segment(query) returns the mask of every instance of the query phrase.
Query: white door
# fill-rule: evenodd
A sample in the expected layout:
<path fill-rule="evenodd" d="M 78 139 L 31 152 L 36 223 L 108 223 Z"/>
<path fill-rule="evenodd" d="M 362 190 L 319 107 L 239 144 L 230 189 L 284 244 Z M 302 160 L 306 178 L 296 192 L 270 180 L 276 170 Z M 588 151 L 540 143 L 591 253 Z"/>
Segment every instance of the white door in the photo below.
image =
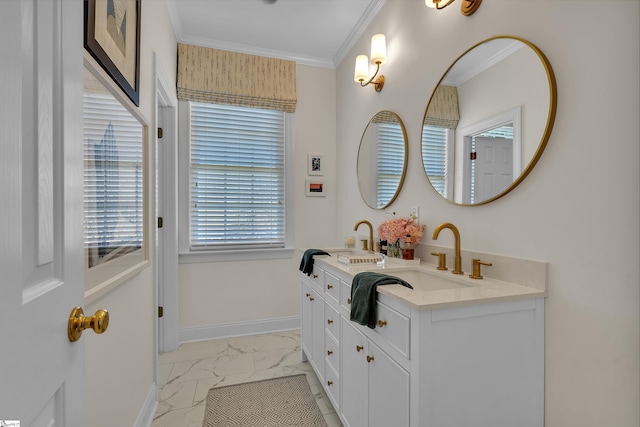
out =
<path fill-rule="evenodd" d="M 67 330 L 71 308 L 83 304 L 82 108 L 82 47 L 83 3 L 77 0 L 3 0 L 0 15 L 0 329 L 0 420 L 21 420 L 21 426 L 54 426 L 79 427 L 85 424 L 84 340 L 70 343 Z"/>
<path fill-rule="evenodd" d="M 475 162 L 475 175 L 474 192 L 475 196 L 474 200 L 477 202 L 489 199 L 505 190 L 513 181 L 513 143 L 511 139 L 499 138 L 476 137 L 475 139 L 477 156 Z"/>

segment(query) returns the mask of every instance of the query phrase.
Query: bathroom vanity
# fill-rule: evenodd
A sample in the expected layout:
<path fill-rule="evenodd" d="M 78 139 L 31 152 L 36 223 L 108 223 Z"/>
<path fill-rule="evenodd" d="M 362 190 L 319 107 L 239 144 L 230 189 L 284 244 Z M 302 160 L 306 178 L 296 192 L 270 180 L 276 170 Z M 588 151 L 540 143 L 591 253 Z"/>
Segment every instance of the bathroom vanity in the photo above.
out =
<path fill-rule="evenodd" d="M 473 280 L 466 275 L 452 275 L 450 271 L 438 271 L 433 264 L 400 265 L 389 262 L 379 265 L 350 265 L 337 262 L 336 256 L 316 256 L 312 275 L 301 274 L 302 340 L 302 357 L 310 362 L 345 427 L 484 427 L 542 427 L 544 422 L 544 301 L 547 283 L 534 287 L 488 278 Z M 398 285 L 379 285 L 377 297 L 378 324 L 374 330 L 350 321 L 351 283 L 354 275 L 362 271 L 377 271 L 399 277 L 412 284 L 414 290 Z"/>

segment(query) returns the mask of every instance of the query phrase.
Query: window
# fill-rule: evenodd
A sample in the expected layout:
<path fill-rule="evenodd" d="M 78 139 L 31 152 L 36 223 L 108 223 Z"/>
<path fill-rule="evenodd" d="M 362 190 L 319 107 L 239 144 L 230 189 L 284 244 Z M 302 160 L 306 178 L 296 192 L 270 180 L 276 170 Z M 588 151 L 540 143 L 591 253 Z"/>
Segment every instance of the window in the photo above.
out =
<path fill-rule="evenodd" d="M 451 165 L 451 160 L 448 154 L 447 141 L 454 132 L 450 129 L 426 125 L 424 125 L 422 135 L 422 157 L 424 169 L 427 174 L 432 185 L 436 191 L 445 197 L 449 197 L 450 176 L 448 172 Z"/>
<path fill-rule="evenodd" d="M 377 206 L 380 207 L 386 206 L 395 196 L 402 178 L 405 164 L 405 141 L 402 127 L 396 123 L 377 123 L 374 129 L 377 134 L 373 140 L 377 140 L 376 165 L 377 163 L 376 186 Z"/>
<path fill-rule="evenodd" d="M 180 175 L 188 180 L 188 251 L 206 250 L 210 251 L 285 248 L 289 242 L 286 224 L 287 220 L 286 176 L 287 126 L 290 115 L 281 111 L 194 102 L 180 104 L 189 110 L 189 137 L 188 174 Z"/>

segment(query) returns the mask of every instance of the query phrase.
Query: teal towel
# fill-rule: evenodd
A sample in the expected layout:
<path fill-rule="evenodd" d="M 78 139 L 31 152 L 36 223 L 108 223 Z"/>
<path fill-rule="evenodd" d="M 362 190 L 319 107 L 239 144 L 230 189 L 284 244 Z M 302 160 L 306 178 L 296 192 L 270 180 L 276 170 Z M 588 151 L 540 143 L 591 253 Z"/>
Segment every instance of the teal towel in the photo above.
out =
<path fill-rule="evenodd" d="M 323 250 L 315 249 L 307 249 L 304 253 L 300 265 L 299 270 L 306 274 L 310 276 L 313 270 L 313 266 L 314 262 L 313 257 L 315 255 L 331 255 Z"/>
<path fill-rule="evenodd" d="M 372 329 L 376 326 L 377 315 L 376 308 L 376 289 L 378 285 L 397 284 L 413 289 L 411 285 L 402 279 L 389 275 L 373 272 L 363 272 L 355 275 L 352 282 L 351 295 L 351 305 L 350 320 L 354 321 L 362 325 L 365 325 Z"/>

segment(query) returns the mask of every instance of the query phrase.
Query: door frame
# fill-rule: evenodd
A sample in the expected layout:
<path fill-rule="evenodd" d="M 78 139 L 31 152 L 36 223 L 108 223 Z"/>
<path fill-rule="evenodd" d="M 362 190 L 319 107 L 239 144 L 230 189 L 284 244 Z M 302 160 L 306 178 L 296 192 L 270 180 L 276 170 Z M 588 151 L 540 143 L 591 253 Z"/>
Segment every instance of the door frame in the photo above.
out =
<path fill-rule="evenodd" d="M 460 156 L 456 156 L 456 165 L 461 164 L 462 175 L 460 175 L 462 186 L 455 189 L 461 193 L 462 199 L 455 202 L 464 203 L 470 203 L 471 197 L 471 161 L 469 155 L 471 152 L 471 140 L 473 136 L 508 123 L 513 123 L 513 173 L 514 179 L 521 174 L 522 170 L 522 107 L 518 106 L 509 110 L 460 129 L 456 131 L 456 146 L 461 148 L 460 152 Z"/>
<path fill-rule="evenodd" d="M 177 188 L 178 180 L 176 159 L 178 155 L 177 142 L 177 111 L 178 101 L 175 92 L 175 85 L 171 85 L 157 55 L 154 51 L 153 57 L 154 69 L 154 97 L 156 129 L 162 125 L 164 137 L 158 138 L 157 130 L 154 134 L 157 154 L 156 159 L 156 192 L 162 194 L 155 206 L 157 214 L 163 217 L 163 226 L 161 230 L 156 228 L 158 233 L 163 233 L 162 239 L 158 238 L 154 255 L 154 282 L 157 306 L 163 308 L 163 317 L 159 317 L 156 326 L 156 358 L 159 352 L 173 351 L 179 346 L 178 297 L 178 235 Z"/>

